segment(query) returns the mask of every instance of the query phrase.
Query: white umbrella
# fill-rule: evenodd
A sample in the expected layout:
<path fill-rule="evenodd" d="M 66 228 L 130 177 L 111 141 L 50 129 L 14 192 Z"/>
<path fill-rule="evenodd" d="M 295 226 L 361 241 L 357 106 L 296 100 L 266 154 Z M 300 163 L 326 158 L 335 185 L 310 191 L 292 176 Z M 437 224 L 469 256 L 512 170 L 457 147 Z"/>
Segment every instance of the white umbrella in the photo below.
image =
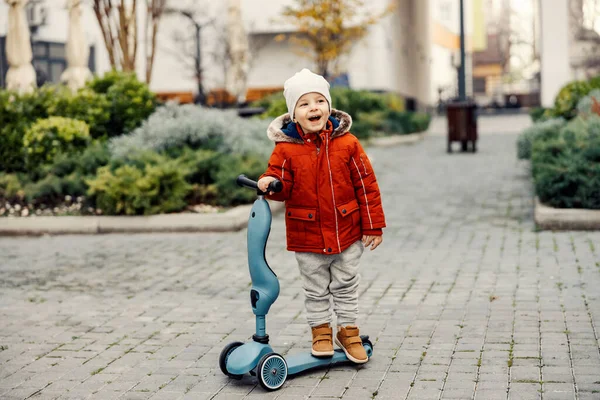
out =
<path fill-rule="evenodd" d="M 69 20 L 68 37 L 66 47 L 66 56 L 68 64 L 67 68 L 61 76 L 61 81 L 67 84 L 71 91 L 75 92 L 80 88 L 84 86 L 86 80 L 92 77 L 91 71 L 87 67 L 89 51 L 85 38 L 85 34 L 82 25 L 82 19 L 81 0 L 68 0 L 67 7 L 69 11 Z"/>
<path fill-rule="evenodd" d="M 241 9 L 240 0 L 229 0 L 228 5 L 228 17 L 227 21 L 228 43 L 230 51 L 231 61 L 226 79 L 228 92 L 236 97 L 238 102 L 244 102 L 245 96 L 248 68 L 248 39 L 244 29 L 243 22 L 241 15 Z"/>
<path fill-rule="evenodd" d="M 31 47 L 29 29 L 26 18 L 24 7 L 28 0 L 5 0 L 9 6 L 8 23 L 8 28 L 6 40 L 6 54 L 9 66 L 6 77 L 7 87 L 8 90 L 14 90 L 20 93 L 28 93 L 33 91 L 36 86 L 36 73 L 31 63 L 32 59 L 32 51 Z"/>

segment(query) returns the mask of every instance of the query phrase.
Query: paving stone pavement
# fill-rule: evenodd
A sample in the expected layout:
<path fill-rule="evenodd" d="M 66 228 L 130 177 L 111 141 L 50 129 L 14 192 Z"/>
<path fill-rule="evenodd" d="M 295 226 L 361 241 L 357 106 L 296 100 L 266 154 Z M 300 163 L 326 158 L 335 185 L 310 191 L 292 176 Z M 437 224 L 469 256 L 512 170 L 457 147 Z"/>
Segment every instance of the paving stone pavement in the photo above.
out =
<path fill-rule="evenodd" d="M 249 301 L 249 279 L 246 261 L 245 232 L 210 234 L 114 235 L 0 238 L 0 399 L 276 399 L 283 400 L 337 398 L 349 400 L 382 399 L 600 399 L 600 232 L 539 232 L 534 227 L 532 190 L 527 163 L 515 160 L 515 130 L 501 134 L 502 127 L 514 128 L 516 117 L 503 117 L 488 125 L 495 129 L 481 133 L 478 154 L 447 153 L 444 136 L 432 134 L 416 145 L 369 149 L 380 183 L 388 225 L 381 248 L 363 255 L 359 327 L 376 342 L 372 359 L 365 366 L 343 365 L 290 377 L 280 391 L 266 393 L 250 375 L 238 382 L 226 378 L 218 368 L 218 355 L 227 342 L 249 340 L 255 328 Z M 308 351 L 311 337 L 305 319 L 301 286 L 293 254 L 285 252 L 283 218 L 276 216 L 266 257 L 280 279 L 281 293 L 266 319 L 273 348 L 285 354 Z"/>

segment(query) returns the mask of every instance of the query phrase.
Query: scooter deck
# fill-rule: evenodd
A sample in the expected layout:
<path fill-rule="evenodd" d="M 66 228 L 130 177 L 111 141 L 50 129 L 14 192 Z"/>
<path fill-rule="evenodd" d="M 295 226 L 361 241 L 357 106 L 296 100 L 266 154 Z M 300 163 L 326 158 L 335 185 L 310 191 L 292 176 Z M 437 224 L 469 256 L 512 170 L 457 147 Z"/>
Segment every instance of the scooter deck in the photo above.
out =
<path fill-rule="evenodd" d="M 342 349 L 335 349 L 333 357 L 316 357 L 307 352 L 288 355 L 285 358 L 288 368 L 288 376 L 292 375 L 311 369 L 344 362 L 351 363 Z M 369 358 L 372 354 L 372 349 L 369 348 L 367 352 Z"/>

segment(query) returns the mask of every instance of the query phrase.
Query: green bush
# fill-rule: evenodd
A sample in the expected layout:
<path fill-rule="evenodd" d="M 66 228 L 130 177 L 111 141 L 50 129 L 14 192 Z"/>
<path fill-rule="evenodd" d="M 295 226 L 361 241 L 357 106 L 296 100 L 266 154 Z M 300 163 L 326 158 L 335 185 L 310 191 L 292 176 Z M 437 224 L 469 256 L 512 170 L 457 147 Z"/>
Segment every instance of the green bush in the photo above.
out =
<path fill-rule="evenodd" d="M 48 114 L 54 116 L 59 116 L 67 118 L 75 119 L 86 122 L 90 129 L 90 133 L 93 138 L 103 138 L 108 136 L 108 125 L 111 118 L 111 113 L 110 104 L 106 96 L 95 92 L 88 88 L 80 89 L 77 93 L 73 94 L 65 87 L 48 108 Z"/>
<path fill-rule="evenodd" d="M 219 162 L 220 168 L 214 172 L 215 186 L 217 190 L 217 196 L 214 204 L 223 206 L 245 204 L 252 202 L 256 197 L 256 192 L 240 187 L 235 183 L 236 178 L 240 173 L 256 179 L 265 171 L 265 160 L 256 156 L 249 155 L 221 154 L 219 157 Z"/>
<path fill-rule="evenodd" d="M 89 186 L 88 194 L 95 200 L 96 207 L 101 209 L 104 213 L 112 215 L 147 215 L 180 211 L 186 206 L 186 198 L 191 188 L 185 180 L 185 172 L 177 161 L 157 156 L 154 163 L 145 164 L 142 169 L 132 165 L 124 165 L 113 171 L 109 166 L 101 167 L 98 171 L 98 176 L 86 181 Z"/>
<path fill-rule="evenodd" d="M 61 117 L 51 117 L 39 120 L 30 127 L 26 132 L 23 138 L 23 144 L 26 156 L 26 162 L 30 170 L 34 169 L 43 164 L 51 163 L 56 155 L 60 152 L 75 152 L 83 150 L 90 142 L 89 128 L 85 122 Z"/>
<path fill-rule="evenodd" d="M 577 208 L 600 209 L 600 117 L 591 117 L 586 119 L 580 118 L 571 121 L 561 129 L 559 135 L 537 136 L 533 139 L 532 152 L 532 170 L 536 193 L 542 202 L 551 206 L 561 208 Z"/>
<path fill-rule="evenodd" d="M 418 132 L 422 132 L 428 129 L 429 125 L 431 121 L 431 115 L 427 113 L 418 112 L 410 113 L 411 117 L 411 133 Z"/>
<path fill-rule="evenodd" d="M 107 126 L 107 135 L 110 137 L 117 136 L 128 133 L 142 124 L 142 122 L 152 114 L 156 108 L 157 102 L 155 94 L 150 91 L 148 85 L 138 80 L 134 73 L 125 73 L 113 71 L 105 74 L 104 76 L 96 78 L 87 83 L 87 86 L 97 93 L 104 94 L 110 105 L 110 119 Z"/>
<path fill-rule="evenodd" d="M 545 116 L 549 109 L 541 107 L 534 107 L 530 109 L 529 114 L 533 122 L 540 122 L 544 120 Z"/>
<path fill-rule="evenodd" d="M 584 81 L 573 81 L 563 86 L 556 97 L 554 107 L 552 111 L 553 116 L 560 117 L 567 119 L 573 119 L 577 114 L 577 106 L 580 100 L 587 95 L 594 89 L 600 89 L 600 76 Z"/>
<path fill-rule="evenodd" d="M 359 139 L 367 139 L 376 135 L 374 127 L 372 123 L 368 121 L 354 120 L 350 130 L 354 136 L 355 136 Z"/>
<path fill-rule="evenodd" d="M 547 139 L 558 136 L 561 128 L 565 126 L 566 122 L 563 118 L 554 118 L 545 121 L 536 123 L 524 130 L 517 140 L 517 155 L 519 159 L 530 159 L 533 140 L 537 137 Z"/>
<path fill-rule="evenodd" d="M 16 174 L 10 174 L 0 173 L 0 201 L 14 201 L 18 199 L 22 199 L 25 195 L 21 182 L 19 178 Z"/>
<path fill-rule="evenodd" d="M 222 206 L 229 206 L 248 203 L 255 199 L 255 192 L 239 187 L 235 182 L 236 177 L 240 174 L 258 178 L 264 171 L 266 161 L 262 156 L 247 154 L 224 153 L 212 150 L 202 149 L 195 150 L 187 147 L 172 150 L 168 152 L 169 156 L 176 159 L 183 171 L 186 171 L 185 179 L 193 187 L 188 197 L 188 202 L 192 204 L 201 203 Z M 152 153 L 147 153 L 134 160 L 127 161 L 139 167 L 139 163 L 157 156 Z"/>
<path fill-rule="evenodd" d="M 34 205 L 39 205 L 43 204 L 51 208 L 61 205 L 67 195 L 74 198 L 87 196 L 88 185 L 85 180 L 94 178 L 97 168 L 109 164 L 110 158 L 107 146 L 104 142 L 95 142 L 79 153 L 58 153 L 51 164 L 42 165 L 36 170 L 29 172 L 28 176 L 21 175 L 21 182 L 23 186 L 24 194 L 28 202 Z M 93 203 L 86 199 L 86 205 L 92 207 Z"/>
<path fill-rule="evenodd" d="M 393 93 L 377 93 L 365 90 L 356 90 L 336 87 L 331 89 L 330 92 L 332 99 L 332 107 L 339 110 L 346 112 L 352 116 L 354 120 L 359 120 L 358 113 L 369 113 L 379 111 L 384 111 L 390 109 L 396 111 L 403 111 L 405 106 L 403 98 Z M 266 108 L 266 112 L 261 115 L 261 118 L 274 118 L 287 113 L 287 108 L 285 99 L 282 92 L 278 92 L 270 95 L 253 103 L 253 106 Z"/>
<path fill-rule="evenodd" d="M 429 125 L 431 117 L 427 113 L 411 112 L 403 112 L 391 110 L 388 110 L 381 114 L 377 113 L 375 114 L 381 121 L 374 121 L 374 128 L 383 130 L 387 134 L 408 134 L 425 131 Z"/>
<path fill-rule="evenodd" d="M 358 116 L 359 112 L 368 113 L 375 111 L 384 111 L 389 108 L 387 105 L 385 95 L 375 93 L 365 90 L 356 90 L 345 88 L 332 88 L 331 93 L 333 107 L 348 113 L 349 114 L 354 117 Z"/>
<path fill-rule="evenodd" d="M 20 95 L 15 92 L 0 90 L 0 171 L 12 172 L 25 170 L 25 165 L 23 145 L 23 137 L 27 129 L 38 119 L 48 117 L 48 107 L 54 100 L 56 96 L 54 87 L 44 86 L 32 94 L 26 94 Z"/>

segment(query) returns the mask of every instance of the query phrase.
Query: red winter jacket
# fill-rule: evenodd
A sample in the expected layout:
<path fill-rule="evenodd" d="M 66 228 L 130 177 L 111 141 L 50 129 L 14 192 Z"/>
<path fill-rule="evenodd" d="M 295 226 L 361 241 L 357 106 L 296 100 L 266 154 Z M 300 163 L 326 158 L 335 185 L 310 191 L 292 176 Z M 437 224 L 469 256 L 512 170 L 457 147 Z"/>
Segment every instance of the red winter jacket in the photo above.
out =
<path fill-rule="evenodd" d="M 328 254 L 340 253 L 365 235 L 381 235 L 385 222 L 378 185 L 370 162 L 357 138 L 348 132 L 352 122 L 351 115 L 333 108 L 327 126 L 319 135 L 305 135 L 298 124 L 293 123 L 287 113 L 275 119 L 268 128 L 268 135 L 276 144 L 269 161 L 268 168 L 264 175 L 275 177 L 283 182 L 283 191 L 267 197 L 273 200 L 286 202 L 286 214 L 287 250 Z"/>

